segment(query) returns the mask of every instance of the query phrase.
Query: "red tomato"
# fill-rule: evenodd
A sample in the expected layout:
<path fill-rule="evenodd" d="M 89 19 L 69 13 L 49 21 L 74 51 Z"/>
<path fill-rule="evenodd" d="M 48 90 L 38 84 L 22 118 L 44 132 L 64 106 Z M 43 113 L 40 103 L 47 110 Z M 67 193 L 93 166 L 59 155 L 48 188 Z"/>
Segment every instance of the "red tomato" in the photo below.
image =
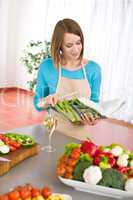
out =
<path fill-rule="evenodd" d="M 40 190 L 36 188 L 32 188 L 31 191 L 31 196 L 34 197 L 41 195 L 40 194 Z"/>
<path fill-rule="evenodd" d="M 18 148 L 22 145 L 21 144 L 15 141 L 10 139 L 9 144 L 10 145 L 16 148 Z"/>
<path fill-rule="evenodd" d="M 4 141 L 4 143 L 9 144 L 10 141 L 8 137 L 4 136 L 6 137 L 3 137 L 2 141 Z"/>
<path fill-rule="evenodd" d="M 31 192 L 32 191 L 28 190 L 29 189 L 25 187 L 21 187 L 19 191 L 20 195 L 21 198 L 24 199 L 31 197 Z"/>
<path fill-rule="evenodd" d="M 8 196 L 9 198 L 9 200 L 17 200 L 20 196 L 19 192 L 16 190 L 9 192 Z"/>
<path fill-rule="evenodd" d="M 0 198 L 0 200 L 9 200 L 9 198 L 7 194 L 3 195 L 1 195 Z"/>
<path fill-rule="evenodd" d="M 48 198 L 52 193 L 50 189 L 51 188 L 45 187 L 44 187 L 41 192 L 41 193 L 44 198 Z"/>
<path fill-rule="evenodd" d="M 10 145 L 8 145 L 10 149 L 10 151 L 15 151 L 16 149 L 16 148 Z"/>
<path fill-rule="evenodd" d="M 4 134 L 0 134 L 0 139 L 5 143 L 6 138 Z"/>

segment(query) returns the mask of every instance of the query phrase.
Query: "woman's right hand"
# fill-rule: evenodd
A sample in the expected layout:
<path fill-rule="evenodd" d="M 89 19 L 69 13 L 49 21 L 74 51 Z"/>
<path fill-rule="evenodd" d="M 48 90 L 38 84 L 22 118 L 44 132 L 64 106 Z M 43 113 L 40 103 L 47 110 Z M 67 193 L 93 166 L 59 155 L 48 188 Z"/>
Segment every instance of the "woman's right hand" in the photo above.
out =
<path fill-rule="evenodd" d="M 40 99 L 38 105 L 39 107 L 45 109 L 50 105 L 54 107 L 57 102 L 58 98 L 56 94 L 52 94 L 50 95 L 46 96 L 48 97 L 42 98 Z"/>

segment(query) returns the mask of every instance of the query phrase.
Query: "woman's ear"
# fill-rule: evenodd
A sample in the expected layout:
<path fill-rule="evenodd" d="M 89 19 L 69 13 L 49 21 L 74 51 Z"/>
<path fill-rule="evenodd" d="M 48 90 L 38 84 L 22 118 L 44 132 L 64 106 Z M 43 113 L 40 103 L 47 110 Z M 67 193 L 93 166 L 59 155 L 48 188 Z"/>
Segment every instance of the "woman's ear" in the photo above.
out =
<path fill-rule="evenodd" d="M 62 55 L 63 54 L 62 49 L 60 47 L 59 54 Z"/>

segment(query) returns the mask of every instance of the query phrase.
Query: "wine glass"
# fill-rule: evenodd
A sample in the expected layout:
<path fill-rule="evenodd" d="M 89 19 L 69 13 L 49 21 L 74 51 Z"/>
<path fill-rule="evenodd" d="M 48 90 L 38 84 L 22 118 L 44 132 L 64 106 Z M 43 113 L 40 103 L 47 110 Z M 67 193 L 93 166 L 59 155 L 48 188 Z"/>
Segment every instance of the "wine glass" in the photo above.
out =
<path fill-rule="evenodd" d="M 52 136 L 56 128 L 57 124 L 57 119 L 55 118 L 51 107 L 49 107 L 48 110 L 48 117 L 45 118 L 43 122 L 43 126 L 47 129 L 49 134 L 48 137 L 48 145 L 41 148 L 41 149 L 46 151 L 47 152 L 54 152 L 56 149 L 52 146 L 51 142 L 52 140 Z"/>

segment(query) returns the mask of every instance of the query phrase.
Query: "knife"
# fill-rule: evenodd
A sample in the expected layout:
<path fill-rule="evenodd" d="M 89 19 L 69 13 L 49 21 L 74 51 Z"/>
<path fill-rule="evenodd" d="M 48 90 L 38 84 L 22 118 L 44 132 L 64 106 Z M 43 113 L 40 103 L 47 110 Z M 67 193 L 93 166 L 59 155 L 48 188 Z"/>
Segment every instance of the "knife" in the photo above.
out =
<path fill-rule="evenodd" d="M 10 162 L 12 160 L 2 157 L 0 157 L 0 161 L 6 162 Z"/>

